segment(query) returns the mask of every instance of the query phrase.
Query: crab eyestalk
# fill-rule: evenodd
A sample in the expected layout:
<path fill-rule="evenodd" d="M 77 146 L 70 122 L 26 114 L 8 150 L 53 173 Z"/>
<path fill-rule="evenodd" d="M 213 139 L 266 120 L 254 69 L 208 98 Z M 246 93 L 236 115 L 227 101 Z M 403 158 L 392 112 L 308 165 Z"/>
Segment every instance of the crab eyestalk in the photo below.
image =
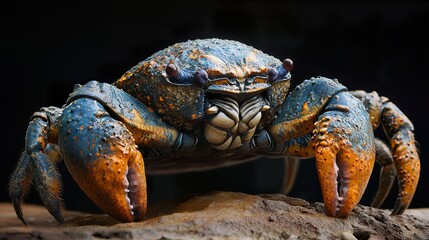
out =
<path fill-rule="evenodd" d="M 186 70 L 182 70 L 180 67 L 173 63 L 169 63 L 166 67 L 166 73 L 168 76 L 171 82 L 182 84 L 189 84 L 193 83 L 199 86 L 200 86 L 204 87 L 208 85 L 208 81 L 209 81 L 208 75 L 206 71 L 202 69 L 197 70 L 194 74 L 192 74 Z"/>
<path fill-rule="evenodd" d="M 281 65 L 276 68 L 269 68 L 268 71 L 268 78 L 271 83 L 272 81 L 272 83 L 285 78 L 290 72 L 293 68 L 293 61 L 290 59 L 288 58 L 283 61 L 282 65 Z"/>
<path fill-rule="evenodd" d="M 195 72 L 194 77 L 195 83 L 199 85 L 204 87 L 208 85 L 208 81 L 209 81 L 208 75 L 206 71 L 202 69 L 200 69 Z"/>
<path fill-rule="evenodd" d="M 191 83 L 193 79 L 193 75 L 186 71 L 181 69 L 180 67 L 173 63 L 168 63 L 165 70 L 171 82 L 182 84 Z"/>
<path fill-rule="evenodd" d="M 269 68 L 268 71 L 268 78 L 270 82 L 274 82 L 276 81 L 278 76 L 278 72 L 277 70 L 273 68 Z"/>

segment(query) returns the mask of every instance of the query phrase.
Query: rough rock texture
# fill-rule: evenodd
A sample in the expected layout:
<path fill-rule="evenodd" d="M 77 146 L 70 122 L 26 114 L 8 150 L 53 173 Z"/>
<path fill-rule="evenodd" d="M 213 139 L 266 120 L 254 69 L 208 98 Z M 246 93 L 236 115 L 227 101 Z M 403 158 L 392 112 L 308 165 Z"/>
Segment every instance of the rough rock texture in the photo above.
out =
<path fill-rule="evenodd" d="M 179 201 L 169 202 L 151 206 L 144 222 L 135 223 L 120 223 L 105 215 L 94 215 L 76 212 L 65 211 L 64 216 L 68 221 L 64 224 L 58 225 L 42 206 L 24 205 L 24 212 L 30 225 L 24 226 L 16 216 L 10 203 L 0 204 L 0 239 L 127 239 L 131 238 L 148 239 L 429 239 L 429 209 L 411 209 L 401 216 L 390 216 L 389 211 L 362 206 L 358 206 L 349 217 L 342 219 L 329 217 L 324 214 L 323 204 L 319 203 L 311 204 L 303 200 L 284 196 L 279 194 L 250 195 L 231 192 L 215 192 L 205 195 L 191 196 Z"/>

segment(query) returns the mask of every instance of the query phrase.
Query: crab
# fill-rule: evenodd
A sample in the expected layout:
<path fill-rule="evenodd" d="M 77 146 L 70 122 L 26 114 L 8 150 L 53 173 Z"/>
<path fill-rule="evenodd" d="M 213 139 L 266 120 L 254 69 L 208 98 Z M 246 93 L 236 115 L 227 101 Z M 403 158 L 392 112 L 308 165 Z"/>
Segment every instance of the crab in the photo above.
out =
<path fill-rule="evenodd" d="M 392 102 L 374 92 L 350 91 L 335 79 L 316 77 L 304 81 L 289 93 L 293 62 L 289 59 L 282 61 L 250 46 L 233 40 L 211 39 L 196 39 L 175 44 L 154 54 L 133 67 L 112 84 L 91 81 L 83 85 L 76 85 L 63 107 L 44 107 L 32 115 L 26 134 L 25 149 L 10 179 L 9 193 L 17 216 L 26 224 L 21 206 L 31 184 L 35 184 L 45 206 L 52 216 L 60 222 L 66 221 L 62 215 L 61 180 L 56 166 L 62 159 L 73 177 L 85 194 L 108 215 L 122 222 L 142 221 L 147 208 L 146 173 L 160 174 L 207 170 L 241 163 L 263 157 L 284 159 L 292 165 L 299 159 L 315 158 L 326 214 L 335 217 L 346 217 L 360 201 L 371 175 L 375 161 L 382 165 L 380 184 L 373 205 L 381 206 L 393 183 L 398 178 L 399 193 L 392 214 L 400 215 L 408 208 L 417 186 L 420 172 L 420 162 L 415 140 L 413 124 Z M 374 130 L 381 124 L 390 144 L 374 137 Z M 296 175 L 292 168 L 286 178 L 285 193 Z"/>

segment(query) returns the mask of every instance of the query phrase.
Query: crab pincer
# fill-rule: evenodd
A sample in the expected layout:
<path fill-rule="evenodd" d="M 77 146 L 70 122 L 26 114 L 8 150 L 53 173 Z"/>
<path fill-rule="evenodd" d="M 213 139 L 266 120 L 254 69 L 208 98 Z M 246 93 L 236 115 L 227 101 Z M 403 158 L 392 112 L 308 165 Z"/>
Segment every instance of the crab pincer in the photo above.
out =
<path fill-rule="evenodd" d="M 116 219 L 123 222 L 141 221 L 146 211 L 147 203 L 145 171 L 143 156 L 137 145 L 145 147 L 170 147 L 179 148 L 188 144 L 189 140 L 173 128 L 165 123 L 144 105 L 128 94 L 113 86 L 95 81 L 92 81 L 77 89 L 69 96 L 68 103 L 64 110 L 59 123 L 59 144 L 64 146 L 62 150 L 65 163 L 75 180 L 84 192 L 105 212 Z M 193 146 L 194 141 L 190 141 L 189 145 Z"/>
<path fill-rule="evenodd" d="M 346 217 L 358 203 L 362 196 L 369 180 L 375 160 L 375 147 L 373 131 L 365 109 L 359 101 L 346 92 L 341 92 L 331 99 L 325 109 L 325 113 L 323 113 L 315 124 L 314 134 L 312 140 L 315 152 L 316 164 L 325 206 L 328 215 L 338 217 Z"/>
<path fill-rule="evenodd" d="M 146 185 L 143 160 L 141 153 L 137 149 L 133 137 L 124 124 L 110 117 L 108 113 L 100 103 L 91 99 L 81 98 L 71 103 L 65 108 L 60 126 L 59 141 L 63 144 L 64 160 L 73 177 L 85 193 L 106 213 L 123 222 L 138 221 L 144 216 L 146 209 Z"/>

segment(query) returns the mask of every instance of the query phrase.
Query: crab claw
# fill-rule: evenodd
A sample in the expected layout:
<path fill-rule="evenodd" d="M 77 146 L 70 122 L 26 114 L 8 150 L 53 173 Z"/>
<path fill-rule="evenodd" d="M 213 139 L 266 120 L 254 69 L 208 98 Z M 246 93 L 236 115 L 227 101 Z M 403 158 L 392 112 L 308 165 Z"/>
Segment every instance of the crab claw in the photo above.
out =
<path fill-rule="evenodd" d="M 325 109 L 326 112 L 319 117 L 319 121 L 315 123 L 314 135 L 312 140 L 316 155 L 316 165 L 320 182 L 325 207 L 328 215 L 338 217 L 346 217 L 358 203 L 362 196 L 369 180 L 375 160 L 375 149 L 373 132 L 369 119 L 362 104 L 356 100 L 349 97 L 349 93 L 339 93 L 336 98 L 332 99 Z M 338 178 L 340 184 L 338 187 Z"/>
<path fill-rule="evenodd" d="M 74 179 L 89 198 L 105 212 L 114 218 L 122 222 L 141 221 L 146 211 L 146 183 L 143 159 L 135 144 L 134 139 L 123 123 L 111 118 L 101 104 L 94 100 L 82 98 L 73 102 L 65 108 L 60 124 L 59 139 L 63 149 L 64 160 Z"/>
<path fill-rule="evenodd" d="M 146 206 L 146 191 L 143 161 L 139 150 L 131 150 L 126 158 L 117 155 L 101 156 L 93 162 L 87 164 L 86 169 L 74 169 L 69 162 L 67 165 L 72 174 L 82 189 L 105 213 L 122 222 L 140 221 L 145 214 Z"/>

